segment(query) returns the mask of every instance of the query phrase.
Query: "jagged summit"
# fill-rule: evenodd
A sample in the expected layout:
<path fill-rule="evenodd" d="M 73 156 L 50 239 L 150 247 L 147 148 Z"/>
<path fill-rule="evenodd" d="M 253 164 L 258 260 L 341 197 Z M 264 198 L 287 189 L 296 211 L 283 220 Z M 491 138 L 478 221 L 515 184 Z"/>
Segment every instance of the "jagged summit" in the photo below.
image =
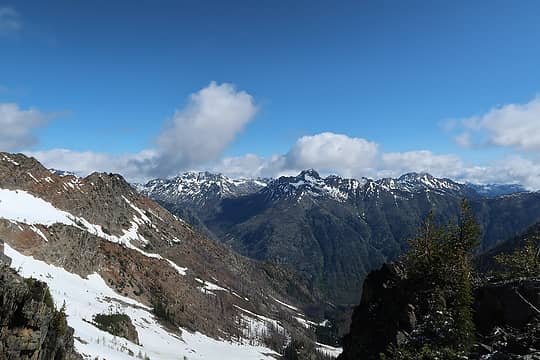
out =
<path fill-rule="evenodd" d="M 340 202 L 387 193 L 393 196 L 410 196 L 415 193 L 432 192 L 462 196 L 494 196 L 523 191 L 522 187 L 501 185 L 484 186 L 468 184 L 462 184 L 447 178 L 438 178 L 426 172 L 413 172 L 404 174 L 397 178 L 384 178 L 376 180 L 365 178 L 348 178 L 336 175 L 323 176 L 316 170 L 312 168 L 300 171 L 296 176 L 283 176 L 273 179 L 232 178 L 218 173 L 190 171 L 167 179 L 154 179 L 143 185 L 134 185 L 139 191 L 158 201 L 165 203 L 191 203 L 200 207 L 214 206 L 221 200 L 254 194 L 259 192 L 268 200 L 275 201 L 293 199 L 298 201 L 307 197 L 313 198 L 329 198 Z"/>
<path fill-rule="evenodd" d="M 167 179 L 154 179 L 142 186 L 136 186 L 142 193 L 156 200 L 173 202 L 182 202 L 187 201 L 194 202 L 200 206 L 207 204 L 219 199 L 237 197 L 255 192 L 266 186 L 265 180 L 241 178 L 235 179 L 218 173 L 190 171 Z"/>
<path fill-rule="evenodd" d="M 420 173 L 412 172 L 403 175 L 396 179 L 394 178 L 386 178 L 375 181 L 381 186 L 392 191 L 393 190 L 404 192 L 433 191 L 446 192 L 466 192 L 467 190 L 466 186 L 446 178 L 437 178 L 428 173 Z"/>
<path fill-rule="evenodd" d="M 309 169 L 303 170 L 296 176 L 299 177 L 300 177 L 306 180 L 309 179 L 321 179 L 321 177 L 320 175 L 315 169 L 311 168 Z"/>

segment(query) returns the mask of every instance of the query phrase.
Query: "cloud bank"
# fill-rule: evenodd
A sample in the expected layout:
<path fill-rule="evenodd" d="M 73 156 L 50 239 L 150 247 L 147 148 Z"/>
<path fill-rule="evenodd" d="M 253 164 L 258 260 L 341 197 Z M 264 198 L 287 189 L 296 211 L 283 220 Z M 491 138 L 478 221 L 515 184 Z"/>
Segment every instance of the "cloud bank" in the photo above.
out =
<path fill-rule="evenodd" d="M 230 84 L 217 84 L 214 82 L 191 96 L 189 102 L 184 109 L 176 111 L 172 118 L 168 121 L 156 140 L 156 146 L 157 157 L 154 161 L 152 172 L 159 176 L 169 175 L 172 169 L 183 169 L 217 159 L 254 117 L 258 109 L 251 95 L 243 91 L 238 91 Z"/>
<path fill-rule="evenodd" d="M 45 126 L 52 118 L 54 115 L 43 113 L 35 109 L 22 110 L 17 104 L 11 103 L 0 103 L 0 149 L 7 151 L 22 149 L 35 145 L 38 141 L 35 132 L 38 128 Z"/>
<path fill-rule="evenodd" d="M 104 153 L 71 151 L 67 149 L 26 152 L 42 161 L 46 166 L 74 171 L 82 176 L 94 171 L 119 172 L 131 181 L 143 182 L 151 178 L 171 176 L 186 170 L 211 170 L 233 176 L 252 177 L 272 177 L 295 174 L 306 168 L 314 168 L 324 174 L 332 173 L 348 177 L 396 177 L 408 172 L 427 172 L 439 177 L 448 177 L 459 181 L 479 183 L 519 183 L 531 189 L 540 189 L 540 155 L 540 138 L 540 98 L 536 98 L 526 104 L 518 105 L 513 104 L 493 109 L 482 115 L 465 119 L 454 120 L 447 130 L 460 132 L 458 144 L 471 149 L 480 149 L 487 145 L 509 148 L 515 152 L 484 165 L 470 164 L 455 154 L 438 154 L 425 149 L 403 152 L 385 152 L 381 145 L 367 139 L 328 132 L 303 136 L 296 140 L 285 153 L 264 158 L 252 153 L 234 157 L 223 157 L 224 150 L 237 138 L 256 115 L 258 107 L 252 96 L 244 91 L 238 91 L 232 84 L 219 84 L 212 82 L 206 87 L 191 95 L 185 107 L 175 111 L 154 140 L 155 146 L 137 153 L 114 156 Z M 11 130 L 0 136 L 0 147 L 8 150 L 23 143 L 30 145 L 36 142 L 32 131 L 47 122 L 46 116 L 35 110 L 22 110 L 13 104 L 2 104 L 0 108 L 0 125 Z"/>
<path fill-rule="evenodd" d="M 117 172 L 134 181 L 143 181 L 150 178 L 174 175 L 180 171 L 216 161 L 254 117 L 258 109 L 252 96 L 243 91 L 237 91 L 233 85 L 211 82 L 208 86 L 191 95 L 185 107 L 176 111 L 166 123 L 154 141 L 155 146 L 135 154 L 128 154 L 117 156 L 89 151 L 85 152 L 72 151 L 68 149 L 56 149 L 45 151 L 25 151 L 29 155 L 34 156 L 48 166 L 53 168 L 73 171 L 83 176 L 94 171 Z M 24 148 L 20 143 L 21 137 L 10 143 L 3 142 L 0 134 L 0 149 Z M 25 129 L 32 129 L 31 124 L 38 124 L 40 117 L 27 115 L 27 119 Z"/>
<path fill-rule="evenodd" d="M 540 97 L 537 97 L 525 104 L 510 104 L 500 107 L 494 108 L 482 115 L 468 118 L 457 121 L 460 125 L 463 132 L 456 137 L 456 142 L 463 147 L 471 147 L 473 144 L 473 137 L 480 138 L 484 145 L 491 145 L 512 148 L 523 151 L 540 151 Z"/>

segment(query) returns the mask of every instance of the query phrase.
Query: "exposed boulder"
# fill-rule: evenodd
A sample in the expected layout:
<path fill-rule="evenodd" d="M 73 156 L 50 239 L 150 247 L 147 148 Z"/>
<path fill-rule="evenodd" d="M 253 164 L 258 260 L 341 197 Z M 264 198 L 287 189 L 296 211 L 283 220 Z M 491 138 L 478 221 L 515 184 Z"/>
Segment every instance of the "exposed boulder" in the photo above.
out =
<path fill-rule="evenodd" d="M 5 265 L 9 266 L 11 263 L 11 259 L 7 256 L 5 255 L 4 250 L 4 242 L 1 238 L 0 241 L 0 266 Z"/>
<path fill-rule="evenodd" d="M 518 279 L 516 280 L 485 284 L 475 289 L 475 321 L 478 332 L 478 344 L 475 355 L 480 359 L 540 359 L 540 279 Z"/>
<path fill-rule="evenodd" d="M 540 316 L 540 279 L 519 279 L 517 280 L 493 283 L 489 283 L 481 286 L 476 289 L 474 294 L 475 298 L 475 321 L 477 329 L 480 333 L 486 333 L 498 326 L 507 326 L 518 329 L 522 328 L 532 321 Z"/>
<path fill-rule="evenodd" d="M 343 353 L 337 358 L 340 360 L 379 359 L 379 354 L 385 351 L 390 343 L 396 343 L 414 328 L 416 321 L 413 306 L 408 303 L 407 291 L 404 280 L 405 276 L 402 270 L 394 264 L 384 264 L 381 269 L 371 272 L 364 283 L 361 304 L 354 309 L 350 332 L 344 339 Z"/>
<path fill-rule="evenodd" d="M 474 320 L 477 332 L 476 343 L 468 359 L 540 359 L 540 278 L 525 278 L 509 281 L 479 284 L 474 291 Z M 393 344 L 398 344 L 415 330 L 417 317 L 424 316 L 410 304 L 412 296 L 405 277 L 398 266 L 386 263 L 381 269 L 370 273 L 366 280 L 360 305 L 354 311 L 350 331 L 344 338 L 343 351 L 338 360 L 376 359 Z"/>
<path fill-rule="evenodd" d="M 0 268 L 0 358 L 8 360 L 69 360 L 82 359 L 74 350 L 73 328 L 68 327 L 64 312 L 55 309 L 53 301 L 46 284 L 35 280 L 22 278 L 7 266 L 3 265 Z"/>

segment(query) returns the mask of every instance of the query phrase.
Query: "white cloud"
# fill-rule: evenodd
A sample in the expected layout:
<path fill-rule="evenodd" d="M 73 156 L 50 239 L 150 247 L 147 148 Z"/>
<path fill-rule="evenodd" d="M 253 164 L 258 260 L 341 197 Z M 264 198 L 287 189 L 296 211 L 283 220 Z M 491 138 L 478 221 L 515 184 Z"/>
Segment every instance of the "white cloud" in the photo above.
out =
<path fill-rule="evenodd" d="M 36 144 L 38 139 L 35 136 L 35 130 L 47 124 L 52 118 L 52 114 L 46 114 L 34 109 L 22 110 L 17 104 L 11 103 L 0 103 L 0 151 L 12 151 L 24 149 Z"/>
<path fill-rule="evenodd" d="M 87 151 L 82 152 L 65 149 L 51 149 L 53 150 L 35 151 L 26 151 L 25 154 L 32 156 L 39 160 L 42 164 L 48 168 L 71 171 L 81 176 L 85 176 L 93 172 L 106 172 L 119 173 L 131 181 L 138 182 L 142 182 L 148 179 L 148 175 L 143 171 L 145 162 L 150 161 L 155 157 L 155 153 L 149 150 L 134 154 L 119 155 L 115 156 L 110 154 Z"/>
<path fill-rule="evenodd" d="M 158 159 L 156 159 L 154 173 L 158 175 L 170 175 L 171 171 L 182 169 L 217 159 L 226 147 L 230 145 L 236 137 L 254 117 L 258 109 L 251 95 L 243 91 L 237 91 L 232 84 L 217 84 L 213 81 L 210 85 L 191 96 L 188 104 L 184 109 L 177 111 L 164 128 L 156 140 Z"/>
<path fill-rule="evenodd" d="M 82 176 L 94 171 L 119 172 L 129 180 L 141 182 L 151 178 L 169 176 L 185 170 L 212 170 L 239 177 L 274 177 L 294 174 L 304 169 L 313 168 L 324 174 L 333 173 L 348 177 L 396 177 L 408 172 L 428 172 L 436 176 L 478 183 L 520 183 L 531 189 L 540 189 L 540 159 L 515 155 L 483 166 L 467 164 L 455 154 L 436 154 L 427 150 L 388 153 L 383 151 L 380 145 L 367 139 L 328 132 L 302 137 L 295 141 L 287 152 L 266 158 L 251 154 L 235 157 L 222 157 L 223 152 L 245 128 L 257 113 L 258 109 L 252 96 L 243 91 L 237 91 L 232 84 L 212 84 L 191 95 L 186 106 L 174 113 L 155 140 L 155 147 L 137 153 L 116 156 L 102 153 L 73 151 L 64 149 L 57 149 L 27 153 L 36 157 L 47 166 L 76 172 Z M 509 105 L 492 110 L 481 116 L 451 122 L 447 131 L 461 131 L 455 140 L 460 146 L 473 147 L 477 139 L 483 136 L 492 144 L 531 151 L 540 149 L 540 97 L 524 105 Z M 34 130 L 47 122 L 50 117 L 34 109 L 22 110 L 15 104 L 0 104 L 0 126 L 5 130 L 0 135 L 0 149 L 11 150 L 30 146 L 35 143 Z"/>
<path fill-rule="evenodd" d="M 220 160 L 218 163 L 211 166 L 210 167 L 214 172 L 225 173 L 230 176 L 235 177 L 258 177 L 263 176 L 263 172 L 267 164 L 265 159 L 254 154 L 246 154 L 246 155 L 235 157 L 226 157 Z"/>
<path fill-rule="evenodd" d="M 457 181 L 485 184 L 492 183 L 519 183 L 532 190 L 540 190 L 540 163 L 520 156 L 511 156 L 483 166 L 467 164 L 458 156 L 453 154 L 436 154 L 427 150 L 384 153 L 377 144 L 360 138 L 353 138 L 338 134 L 325 133 L 298 139 L 286 154 L 273 156 L 265 159 L 252 154 L 244 156 L 223 159 L 211 169 L 232 176 L 275 177 L 285 175 L 293 175 L 306 168 L 314 168 L 324 174 L 335 173 L 342 176 L 355 177 L 396 177 L 409 172 L 427 172 L 435 176 L 451 178 Z"/>
<path fill-rule="evenodd" d="M 325 132 L 311 136 L 305 136 L 298 139 L 291 149 L 285 156 L 286 161 L 285 166 L 289 169 L 299 169 L 314 168 L 324 172 L 340 172 L 347 176 L 357 175 L 365 171 L 373 166 L 379 151 L 377 144 L 362 138 L 355 138 L 329 132 Z"/>
<path fill-rule="evenodd" d="M 523 104 L 511 104 L 493 109 L 482 115 L 461 120 L 462 127 L 469 131 L 465 133 L 475 132 L 479 135 L 487 138 L 487 143 L 498 146 L 515 148 L 519 150 L 530 151 L 540 151 L 540 97 L 537 97 L 527 103 Z M 471 141 L 470 135 L 466 135 L 468 138 L 456 139 L 458 144 L 468 147 L 471 145 Z"/>
<path fill-rule="evenodd" d="M 424 150 L 419 151 L 386 153 L 382 154 L 378 170 L 378 175 L 384 177 L 394 177 L 409 172 L 428 172 L 435 176 L 450 176 L 454 177 L 459 176 L 464 166 L 462 161 L 458 156 L 445 154 L 441 155 L 435 154 L 430 151 Z"/>
<path fill-rule="evenodd" d="M 15 9 L 3 5 L 0 9 L 0 35 L 7 35 L 15 33 L 22 29 L 22 23 L 20 17 L 18 13 Z"/>
<path fill-rule="evenodd" d="M 286 154 L 265 158 L 252 154 L 235 157 L 226 157 L 212 163 L 202 163 L 186 170 L 209 170 L 237 177 L 276 177 L 284 175 L 293 175 L 306 168 L 312 167 L 324 174 L 333 173 L 349 177 L 396 177 L 408 172 L 427 172 L 439 177 L 446 177 L 462 182 L 485 183 L 519 183 L 532 190 L 540 190 L 540 162 L 518 156 L 508 157 L 483 166 L 465 164 L 458 156 L 450 154 L 436 154 L 427 150 L 385 153 L 373 149 L 379 149 L 377 144 L 355 138 L 342 139 L 342 135 L 335 137 L 327 133 L 322 138 L 340 139 L 345 144 L 354 144 L 355 151 L 349 152 L 343 161 L 329 150 L 327 157 L 325 150 L 334 149 L 335 143 L 330 140 L 328 148 L 324 146 L 320 149 L 314 145 L 327 143 L 316 135 L 299 139 Z M 139 153 L 114 156 L 102 153 L 88 152 L 79 152 L 63 149 L 45 151 L 25 152 L 35 157 L 49 167 L 73 171 L 81 175 L 86 175 L 94 171 L 117 172 L 134 182 L 143 182 L 156 176 L 153 172 L 158 154 L 153 150 L 143 151 Z M 313 147 L 319 149 L 320 158 L 309 156 L 298 156 Z M 295 156 L 289 158 L 292 152 Z"/>
<path fill-rule="evenodd" d="M 473 145 L 471 137 L 471 134 L 468 132 L 466 131 L 456 136 L 454 139 L 457 145 L 458 144 L 460 147 L 465 148 L 471 148 Z"/>
<path fill-rule="evenodd" d="M 233 85 L 212 83 L 191 96 L 188 103 L 184 109 L 176 111 L 156 139 L 155 148 L 145 150 L 139 153 L 116 156 L 102 153 L 90 152 L 80 152 L 62 149 L 34 152 L 27 152 L 27 154 L 34 156 L 48 167 L 72 171 L 80 175 L 86 175 L 94 171 L 119 172 L 131 181 L 141 181 L 151 178 L 173 175 L 183 170 L 187 170 L 211 163 L 219 158 L 224 150 L 256 115 L 257 107 L 252 96 L 243 91 L 236 91 Z M 31 110 L 32 117 L 27 114 L 25 123 L 31 124 L 40 123 L 34 114 L 35 110 Z M 12 142 L 17 145 L 21 137 Z M 243 162 L 250 160 L 248 155 Z M 2 143 L 2 135 L 0 135 L 0 146 Z M 13 138 L 13 131 L 8 134 Z M 237 165 L 238 173 L 242 172 Z M 31 125 L 24 128 L 32 129 Z M 235 162 L 231 160 L 230 166 Z"/>

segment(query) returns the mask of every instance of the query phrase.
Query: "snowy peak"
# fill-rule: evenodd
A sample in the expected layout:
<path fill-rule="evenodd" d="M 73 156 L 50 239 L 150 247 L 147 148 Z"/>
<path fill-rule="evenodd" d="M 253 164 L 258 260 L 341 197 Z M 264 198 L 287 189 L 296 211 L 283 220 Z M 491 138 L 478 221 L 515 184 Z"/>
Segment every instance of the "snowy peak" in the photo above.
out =
<path fill-rule="evenodd" d="M 437 178 L 427 173 L 407 173 L 396 179 L 381 179 L 379 184 L 389 186 L 391 190 L 396 189 L 405 192 L 415 192 L 428 190 L 441 192 L 450 191 L 459 191 L 463 190 L 464 186 L 451 180 L 444 178 Z"/>
<path fill-rule="evenodd" d="M 445 178 L 437 178 L 427 173 L 411 173 L 405 174 L 398 178 L 386 178 L 375 180 L 365 178 L 355 179 L 331 175 L 323 178 L 314 170 L 304 170 L 296 176 L 290 177 L 282 177 L 270 183 L 263 191 L 270 195 L 272 200 L 287 199 L 293 198 L 299 200 L 307 195 L 313 198 L 327 198 L 342 202 L 387 193 L 395 196 L 400 195 L 411 196 L 416 193 L 423 192 L 435 192 L 443 194 L 464 195 L 471 190 L 466 186 Z"/>
<path fill-rule="evenodd" d="M 438 178 L 426 173 L 408 173 L 396 178 L 385 178 L 374 180 L 362 177 L 358 179 L 341 177 L 336 175 L 322 176 L 314 169 L 307 169 L 300 172 L 295 176 L 283 176 L 272 180 L 268 180 L 243 178 L 235 179 L 219 174 L 207 172 L 188 172 L 169 179 L 156 179 L 149 182 L 145 185 L 132 185 L 140 192 L 162 203 L 177 204 L 189 204 L 196 207 L 206 209 L 217 204 L 222 200 L 254 194 L 260 192 L 270 201 L 290 200 L 299 201 L 306 198 L 317 199 L 329 199 L 341 202 L 352 201 L 367 197 L 378 196 L 385 193 L 395 197 L 411 197 L 415 194 L 430 192 L 444 195 L 461 196 L 495 196 L 524 191 L 521 186 L 481 185 L 461 184 L 446 178 Z"/>
<path fill-rule="evenodd" d="M 219 200 L 225 198 L 232 198 L 256 192 L 267 185 L 263 180 L 248 179 L 244 178 L 234 179 L 221 174 L 206 172 L 186 172 L 175 177 L 167 179 L 156 179 L 149 181 L 145 186 L 135 185 L 136 188 L 144 194 L 154 199 L 166 202 L 194 202 L 198 205 L 204 205 L 208 202 L 214 200 Z"/>
<path fill-rule="evenodd" d="M 339 201 L 345 201 L 355 194 L 365 183 L 367 179 L 347 179 L 332 175 L 325 178 L 321 177 L 314 169 L 308 169 L 300 172 L 297 176 L 287 177 L 281 177 L 269 183 L 267 187 L 262 190 L 271 200 L 292 199 L 299 201 L 307 195 L 313 198 L 330 198 Z"/>
<path fill-rule="evenodd" d="M 316 170 L 312 169 L 309 169 L 301 171 L 297 177 L 300 178 L 304 179 L 306 181 L 314 181 L 321 180 L 321 178 L 319 174 Z"/>

